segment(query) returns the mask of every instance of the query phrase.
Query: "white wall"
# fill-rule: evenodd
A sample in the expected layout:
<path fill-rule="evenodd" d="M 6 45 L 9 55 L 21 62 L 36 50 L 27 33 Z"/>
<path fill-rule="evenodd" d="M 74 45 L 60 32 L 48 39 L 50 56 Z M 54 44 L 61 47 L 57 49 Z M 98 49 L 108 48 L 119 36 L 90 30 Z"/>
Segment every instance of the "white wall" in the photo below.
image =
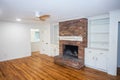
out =
<path fill-rule="evenodd" d="M 7 22 L 0 22 L 0 61 L 8 60 L 18 58 L 29 56 L 31 55 L 31 51 L 30 38 L 30 27 L 28 25 L 24 24 L 17 23 Z"/>
<path fill-rule="evenodd" d="M 46 22 L 34 23 L 29 23 L 25 24 L 21 23 L 8 22 L 0 21 L 0 61 L 8 60 L 18 58 L 29 56 L 31 55 L 31 50 L 32 52 L 36 51 L 40 51 L 41 54 L 45 54 L 51 56 L 52 56 L 50 48 L 51 48 L 50 37 L 50 23 Z M 35 29 L 39 29 L 40 31 L 40 42 L 35 43 L 31 43 L 30 38 L 31 34 L 30 36 L 30 30 L 31 28 Z"/>
<path fill-rule="evenodd" d="M 117 54 L 118 52 L 117 57 L 117 67 L 120 67 L 120 24 L 119 22 L 118 29 L 118 49 L 117 47 L 118 51 Z"/>
<path fill-rule="evenodd" d="M 109 48 L 108 59 L 107 57 L 108 62 L 107 66 L 108 72 L 109 74 L 116 75 L 117 69 L 117 52 L 118 38 L 118 23 L 120 20 L 120 10 L 115 10 L 117 11 L 111 11 L 110 14 L 110 32 L 109 39 L 110 37 L 109 41 L 110 45 L 109 43 Z"/>

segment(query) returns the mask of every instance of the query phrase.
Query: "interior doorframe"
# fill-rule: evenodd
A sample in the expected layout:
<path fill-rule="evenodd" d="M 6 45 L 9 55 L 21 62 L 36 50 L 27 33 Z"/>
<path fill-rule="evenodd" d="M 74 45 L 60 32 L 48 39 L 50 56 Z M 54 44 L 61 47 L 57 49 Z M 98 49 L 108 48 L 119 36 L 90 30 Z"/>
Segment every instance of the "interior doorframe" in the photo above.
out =
<path fill-rule="evenodd" d="M 116 77 L 117 73 L 117 53 L 118 49 L 117 51 L 118 41 L 118 23 L 120 20 L 120 10 L 114 10 L 116 11 L 111 11 L 110 14 L 110 23 L 109 28 L 110 26 L 109 33 L 110 33 L 109 36 L 109 51 L 107 57 L 107 73 L 113 75 L 115 75 Z"/>
<path fill-rule="evenodd" d="M 120 37 L 120 33 L 119 35 L 120 31 L 120 20 L 118 23 L 118 44 L 117 51 L 118 49 L 117 55 L 117 74 L 118 72 L 118 60 L 119 62 L 118 57 L 120 59 L 119 57 L 120 53 L 119 54 L 120 43 L 119 44 Z M 119 47 L 119 48 L 118 48 L 118 47 Z"/>

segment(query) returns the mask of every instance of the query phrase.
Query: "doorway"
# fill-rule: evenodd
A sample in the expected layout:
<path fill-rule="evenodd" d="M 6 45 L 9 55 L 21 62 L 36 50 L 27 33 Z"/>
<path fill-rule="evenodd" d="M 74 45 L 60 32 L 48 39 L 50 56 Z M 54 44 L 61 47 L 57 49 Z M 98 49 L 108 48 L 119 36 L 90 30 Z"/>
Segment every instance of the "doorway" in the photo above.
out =
<path fill-rule="evenodd" d="M 120 75 L 120 21 L 118 24 L 118 46 L 117 49 L 118 47 L 117 51 L 118 49 L 117 54 L 117 75 Z"/>
<path fill-rule="evenodd" d="M 32 54 L 34 52 L 39 52 L 40 50 L 40 30 L 38 29 L 31 29 L 31 50 Z"/>

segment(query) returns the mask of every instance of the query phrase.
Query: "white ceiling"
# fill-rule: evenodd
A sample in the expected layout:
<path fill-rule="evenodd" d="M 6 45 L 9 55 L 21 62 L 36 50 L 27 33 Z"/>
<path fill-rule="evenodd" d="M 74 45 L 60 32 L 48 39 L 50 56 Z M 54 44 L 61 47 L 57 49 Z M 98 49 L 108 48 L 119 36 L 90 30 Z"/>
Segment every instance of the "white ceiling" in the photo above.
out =
<path fill-rule="evenodd" d="M 16 18 L 22 18 L 22 22 L 23 21 L 27 20 L 28 21 L 32 20 L 35 16 L 35 12 L 38 11 L 42 13 L 40 14 L 50 14 L 51 16 L 50 20 L 49 21 L 53 22 L 65 20 L 69 19 L 73 19 L 85 17 L 93 16 L 101 14 L 107 13 L 112 10 L 119 9 L 120 9 L 120 0 L 0 0 L 0 20 L 6 20 L 15 21 Z"/>

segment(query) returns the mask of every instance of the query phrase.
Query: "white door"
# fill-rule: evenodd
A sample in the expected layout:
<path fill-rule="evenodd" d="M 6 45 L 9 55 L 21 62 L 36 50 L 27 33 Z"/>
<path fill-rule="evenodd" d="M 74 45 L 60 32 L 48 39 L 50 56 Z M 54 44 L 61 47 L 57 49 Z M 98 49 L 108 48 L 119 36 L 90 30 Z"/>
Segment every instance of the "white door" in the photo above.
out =
<path fill-rule="evenodd" d="M 43 30 L 41 34 L 41 53 L 45 54 L 49 54 L 50 49 L 49 51 L 50 45 L 50 44 L 49 40 L 50 42 L 49 37 L 49 33 L 48 35 L 47 30 Z"/>

